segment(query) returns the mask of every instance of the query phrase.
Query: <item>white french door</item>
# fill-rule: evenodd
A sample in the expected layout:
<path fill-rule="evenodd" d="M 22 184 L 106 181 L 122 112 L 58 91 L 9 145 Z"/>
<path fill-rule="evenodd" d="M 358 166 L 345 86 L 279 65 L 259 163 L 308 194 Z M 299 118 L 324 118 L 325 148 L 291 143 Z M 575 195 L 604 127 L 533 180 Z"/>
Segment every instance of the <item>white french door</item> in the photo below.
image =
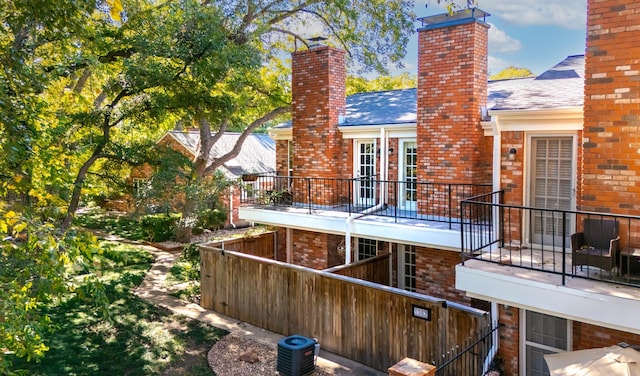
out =
<path fill-rule="evenodd" d="M 575 163 L 575 141 L 573 136 L 565 136 L 555 137 L 530 137 L 531 151 L 530 155 L 529 200 L 529 206 L 537 208 L 565 210 L 573 210 L 575 207 L 574 192 L 576 172 Z M 567 240 L 573 228 L 573 215 L 563 216 L 556 212 L 534 211 L 530 225 L 531 243 L 561 246 L 563 236 Z"/>
<path fill-rule="evenodd" d="M 401 155 L 400 153 L 399 169 L 400 175 L 399 180 L 401 181 L 399 189 L 399 199 L 400 207 L 405 210 L 416 210 L 417 192 L 417 144 L 415 140 L 401 140 L 400 145 Z"/>
<path fill-rule="evenodd" d="M 354 170 L 355 182 L 354 186 L 355 198 L 355 205 L 370 206 L 375 204 L 376 182 L 376 144 L 375 140 L 357 140 L 355 143 L 355 156 Z"/>

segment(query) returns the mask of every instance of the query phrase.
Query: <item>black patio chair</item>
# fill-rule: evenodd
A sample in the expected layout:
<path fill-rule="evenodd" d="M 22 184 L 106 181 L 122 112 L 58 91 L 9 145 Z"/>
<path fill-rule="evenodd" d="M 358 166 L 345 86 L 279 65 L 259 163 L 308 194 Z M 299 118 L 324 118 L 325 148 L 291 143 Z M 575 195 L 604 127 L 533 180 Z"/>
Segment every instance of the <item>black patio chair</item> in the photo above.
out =
<path fill-rule="evenodd" d="M 583 231 L 571 235 L 572 258 L 572 263 L 574 274 L 577 266 L 588 266 L 596 267 L 610 272 L 615 268 L 619 250 L 618 245 L 620 238 L 618 235 L 618 224 L 617 220 L 610 219 L 590 218 L 585 218 L 583 222 Z"/>

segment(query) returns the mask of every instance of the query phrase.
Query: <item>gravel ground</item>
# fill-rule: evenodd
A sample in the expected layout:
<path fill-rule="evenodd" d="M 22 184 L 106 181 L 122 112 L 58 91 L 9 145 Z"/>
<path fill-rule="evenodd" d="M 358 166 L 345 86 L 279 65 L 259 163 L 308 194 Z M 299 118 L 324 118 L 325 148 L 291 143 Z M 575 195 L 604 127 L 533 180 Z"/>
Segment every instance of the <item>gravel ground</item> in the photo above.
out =
<path fill-rule="evenodd" d="M 277 364 L 277 349 L 256 342 L 249 339 L 239 337 L 230 333 L 222 339 L 215 343 L 208 353 L 208 362 L 213 371 L 219 376 L 270 375 L 279 375 L 276 370 Z M 333 373 L 329 373 L 317 368 L 311 375 L 321 376 L 328 375 L 333 375 Z"/>

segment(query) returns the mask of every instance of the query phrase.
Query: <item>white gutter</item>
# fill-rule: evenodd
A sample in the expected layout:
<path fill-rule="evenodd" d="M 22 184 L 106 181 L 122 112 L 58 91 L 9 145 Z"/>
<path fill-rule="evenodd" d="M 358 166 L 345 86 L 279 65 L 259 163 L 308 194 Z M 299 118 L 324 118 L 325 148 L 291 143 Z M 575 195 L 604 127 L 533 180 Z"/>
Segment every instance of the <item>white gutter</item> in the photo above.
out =
<path fill-rule="evenodd" d="M 345 242 L 345 265 L 350 265 L 352 256 L 351 243 L 351 236 L 353 221 L 366 215 L 379 210 L 383 208 L 386 202 L 387 196 L 386 182 L 388 174 L 388 163 L 387 159 L 388 145 L 388 139 L 386 136 L 385 128 L 383 126 L 380 130 L 380 175 L 381 185 L 380 202 L 376 205 L 359 213 L 352 214 L 346 219 Z"/>

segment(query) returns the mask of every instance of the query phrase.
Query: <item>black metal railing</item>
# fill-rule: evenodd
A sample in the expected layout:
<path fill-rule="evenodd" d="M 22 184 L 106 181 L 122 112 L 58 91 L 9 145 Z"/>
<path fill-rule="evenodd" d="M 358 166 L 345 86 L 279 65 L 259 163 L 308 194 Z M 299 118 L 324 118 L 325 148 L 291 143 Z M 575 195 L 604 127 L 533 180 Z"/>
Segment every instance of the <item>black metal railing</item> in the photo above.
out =
<path fill-rule="evenodd" d="M 460 201 L 460 210 L 462 217 L 461 234 L 462 264 L 471 259 L 503 264 L 520 268 L 542 271 L 562 275 L 562 285 L 566 285 L 566 277 L 577 277 L 624 284 L 640 284 L 640 217 L 605 213 L 537 208 L 503 204 L 504 191 L 497 191 L 476 196 Z M 589 241 L 582 240 L 590 237 Z"/>
<path fill-rule="evenodd" d="M 481 376 L 490 370 L 495 354 L 490 351 L 495 344 L 494 337 L 494 333 L 505 325 L 499 323 L 496 327 L 486 327 L 475 340 L 471 340 L 461 348 L 454 348 L 445 354 L 442 354 L 441 358 L 432 362 L 436 367 L 436 376 L 455 376 L 460 375 L 477 376 Z"/>
<path fill-rule="evenodd" d="M 350 214 L 360 213 L 393 218 L 397 221 L 401 219 L 442 222 L 449 224 L 449 228 L 460 223 L 461 218 L 459 202 L 464 199 L 492 191 L 490 184 L 465 184 L 421 182 L 413 180 L 404 181 L 380 180 L 375 177 L 339 178 L 320 178 L 281 176 L 258 176 L 254 181 L 244 181 L 241 205 L 257 205 L 274 208 L 283 207 L 295 207 L 306 208 L 309 214 L 321 210 L 346 212 Z"/>

